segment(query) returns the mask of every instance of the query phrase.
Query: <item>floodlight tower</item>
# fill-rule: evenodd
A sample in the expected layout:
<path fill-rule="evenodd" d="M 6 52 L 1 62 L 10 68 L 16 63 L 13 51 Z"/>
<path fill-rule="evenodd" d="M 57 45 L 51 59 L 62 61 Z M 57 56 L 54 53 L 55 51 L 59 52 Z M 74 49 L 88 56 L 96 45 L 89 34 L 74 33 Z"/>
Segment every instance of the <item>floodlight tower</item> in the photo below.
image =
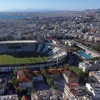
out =
<path fill-rule="evenodd" d="M 59 50 L 57 50 L 57 68 L 58 66 L 58 62 L 59 58 L 58 53 L 59 55 Z M 59 49 L 59 45 L 57 40 L 57 46 Z"/>

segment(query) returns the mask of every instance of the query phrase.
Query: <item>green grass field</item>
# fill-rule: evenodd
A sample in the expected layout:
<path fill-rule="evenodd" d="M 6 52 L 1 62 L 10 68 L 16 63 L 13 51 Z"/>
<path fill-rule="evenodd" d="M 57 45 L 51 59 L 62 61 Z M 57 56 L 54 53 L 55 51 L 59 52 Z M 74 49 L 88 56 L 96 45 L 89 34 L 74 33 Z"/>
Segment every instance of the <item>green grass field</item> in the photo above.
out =
<path fill-rule="evenodd" d="M 2 54 L 4 55 L 0 55 L 0 65 L 4 65 L 15 64 L 25 64 L 29 63 L 27 64 L 34 63 L 44 62 L 44 60 L 47 61 L 48 59 L 48 57 L 41 57 L 43 58 L 39 57 L 29 57 L 25 58 L 27 57 L 23 58 L 20 58 L 14 57 L 10 55 Z"/>

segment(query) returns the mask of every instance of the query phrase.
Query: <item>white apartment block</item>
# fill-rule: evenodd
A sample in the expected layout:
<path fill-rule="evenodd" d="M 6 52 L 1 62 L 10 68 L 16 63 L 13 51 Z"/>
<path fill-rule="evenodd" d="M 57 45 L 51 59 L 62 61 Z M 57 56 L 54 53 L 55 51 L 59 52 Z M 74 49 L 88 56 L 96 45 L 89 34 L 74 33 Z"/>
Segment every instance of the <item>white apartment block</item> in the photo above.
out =
<path fill-rule="evenodd" d="M 92 98 L 92 100 L 100 100 L 100 84 L 96 83 L 86 83 L 86 88 L 87 92 L 91 94 Z"/>
<path fill-rule="evenodd" d="M 100 70 L 100 60 L 96 60 L 98 61 L 88 61 L 80 62 L 79 64 L 79 68 L 80 68 L 84 71 L 82 72 L 86 72 L 93 71 Z"/>

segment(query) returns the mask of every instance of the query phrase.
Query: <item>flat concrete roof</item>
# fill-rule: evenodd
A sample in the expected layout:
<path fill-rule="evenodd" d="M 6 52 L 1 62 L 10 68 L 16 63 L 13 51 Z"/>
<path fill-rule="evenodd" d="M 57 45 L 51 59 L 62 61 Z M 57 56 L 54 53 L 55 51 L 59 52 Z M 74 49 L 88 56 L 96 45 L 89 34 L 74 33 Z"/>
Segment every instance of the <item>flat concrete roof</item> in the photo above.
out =
<path fill-rule="evenodd" d="M 38 41 L 32 40 L 19 40 L 15 41 L 0 41 L 0 44 L 9 44 L 22 43 L 36 43 Z"/>

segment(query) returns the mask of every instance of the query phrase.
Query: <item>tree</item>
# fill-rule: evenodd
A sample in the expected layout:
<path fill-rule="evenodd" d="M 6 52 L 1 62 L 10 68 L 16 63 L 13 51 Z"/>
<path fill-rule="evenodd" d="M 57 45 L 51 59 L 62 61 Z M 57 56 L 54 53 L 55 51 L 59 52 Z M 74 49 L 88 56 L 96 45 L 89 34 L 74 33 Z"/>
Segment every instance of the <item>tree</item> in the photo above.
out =
<path fill-rule="evenodd" d="M 90 59 L 93 61 L 100 60 L 100 57 L 97 57 L 95 58 Z"/>
<path fill-rule="evenodd" d="M 23 69 L 23 70 L 27 70 L 28 69 L 26 65 Z"/>
<path fill-rule="evenodd" d="M 19 88 L 20 94 L 25 95 L 26 95 L 28 91 L 26 87 L 25 89 Z"/>
<path fill-rule="evenodd" d="M 14 69 L 13 72 L 13 73 L 16 77 L 17 71 L 19 69 Z"/>
<path fill-rule="evenodd" d="M 55 86 L 54 85 L 53 83 L 54 83 L 53 79 L 49 76 L 48 77 L 47 70 L 45 69 L 41 69 L 41 73 L 43 74 L 46 81 L 49 87 Z"/>
<path fill-rule="evenodd" d="M 18 84 L 18 81 L 16 77 L 14 75 L 11 80 L 11 83 L 15 86 L 19 85 Z"/>
<path fill-rule="evenodd" d="M 70 64 L 64 64 L 64 66 L 66 69 L 69 65 Z"/>
<path fill-rule="evenodd" d="M 80 68 L 72 66 L 69 66 L 68 69 L 76 74 L 80 76 L 85 76 L 87 74 L 80 69 Z"/>
<path fill-rule="evenodd" d="M 47 70 L 45 69 L 41 69 L 41 73 L 46 77 L 47 75 Z"/>
<path fill-rule="evenodd" d="M 49 69 L 53 69 L 53 67 L 49 67 Z"/>
<path fill-rule="evenodd" d="M 23 97 L 22 96 L 27 94 L 28 91 L 27 88 L 23 89 L 24 88 L 17 87 L 15 86 L 16 93 L 17 93 L 19 97 Z"/>
<path fill-rule="evenodd" d="M 51 77 L 47 76 L 46 79 L 49 86 L 50 87 L 52 87 L 53 83 L 53 79 Z"/>
<path fill-rule="evenodd" d="M 36 90 L 32 90 L 32 93 L 36 93 Z"/>
<path fill-rule="evenodd" d="M 90 30 L 86 28 L 85 28 L 81 31 L 84 33 L 88 32 Z"/>

